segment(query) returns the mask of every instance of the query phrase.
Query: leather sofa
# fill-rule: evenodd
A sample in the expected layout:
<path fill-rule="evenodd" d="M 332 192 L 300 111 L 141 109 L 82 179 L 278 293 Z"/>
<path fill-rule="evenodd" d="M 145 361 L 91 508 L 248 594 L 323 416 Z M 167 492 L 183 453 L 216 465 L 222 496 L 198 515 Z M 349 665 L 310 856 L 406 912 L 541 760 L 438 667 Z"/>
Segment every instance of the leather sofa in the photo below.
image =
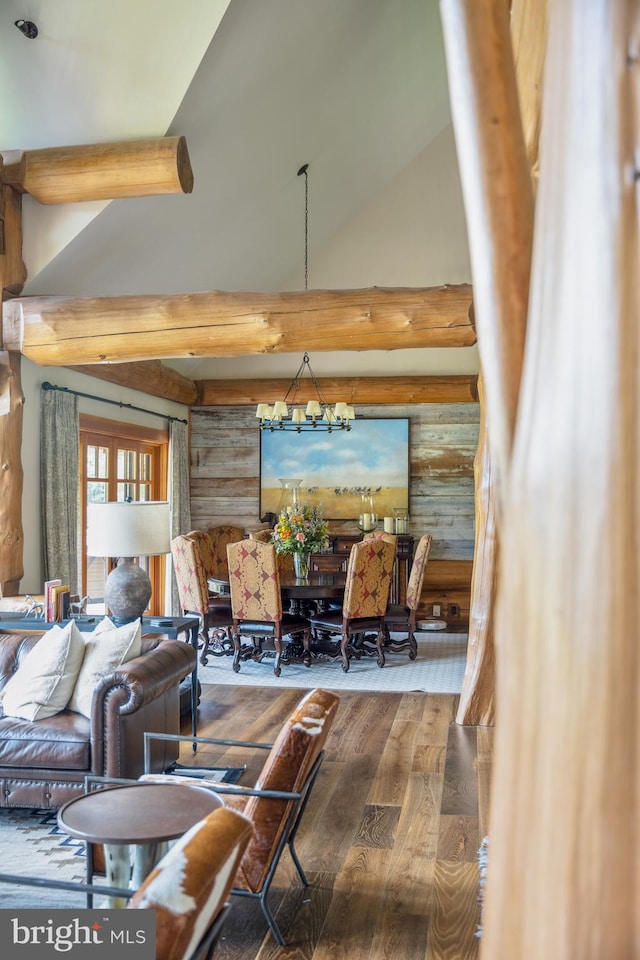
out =
<path fill-rule="evenodd" d="M 29 721 L 5 716 L 0 709 L 0 807 L 56 808 L 83 791 L 87 774 L 121 778 L 137 778 L 143 771 L 143 732 L 148 731 L 179 734 L 180 730 L 179 685 L 195 666 L 196 655 L 189 642 L 143 638 L 142 654 L 124 664 L 102 679 L 94 692 L 90 718 L 65 710 L 48 719 Z M 22 659 L 34 645 L 46 641 L 42 633 L 0 633 L 0 691 L 17 669 Z M 163 771 L 177 758 L 179 747 L 176 742 L 153 741 L 152 766 L 157 773 Z"/>

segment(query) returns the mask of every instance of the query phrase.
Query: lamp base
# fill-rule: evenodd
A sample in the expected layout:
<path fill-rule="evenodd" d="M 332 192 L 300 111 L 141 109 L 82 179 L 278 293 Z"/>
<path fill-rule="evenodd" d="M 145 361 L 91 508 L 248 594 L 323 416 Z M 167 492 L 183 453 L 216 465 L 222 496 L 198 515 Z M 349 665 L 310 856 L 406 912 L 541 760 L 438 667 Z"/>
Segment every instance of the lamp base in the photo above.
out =
<path fill-rule="evenodd" d="M 114 620 L 120 625 L 130 622 L 143 616 L 145 611 L 148 607 L 152 592 L 151 583 L 147 574 L 132 558 L 120 558 L 117 565 L 106 579 L 104 597 L 106 606 L 111 610 Z"/>

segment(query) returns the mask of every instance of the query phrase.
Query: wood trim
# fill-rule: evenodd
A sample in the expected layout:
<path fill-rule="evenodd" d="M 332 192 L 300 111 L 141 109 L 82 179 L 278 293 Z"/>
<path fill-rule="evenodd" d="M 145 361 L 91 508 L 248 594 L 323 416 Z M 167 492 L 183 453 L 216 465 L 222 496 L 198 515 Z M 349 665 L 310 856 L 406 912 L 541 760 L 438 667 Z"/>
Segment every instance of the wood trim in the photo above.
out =
<path fill-rule="evenodd" d="M 319 382 L 322 393 L 330 403 L 342 400 L 355 404 L 456 403 L 478 401 L 477 376 L 469 376 L 320 378 Z M 251 405 L 284 397 L 291 383 L 291 379 L 257 379 L 253 380 L 205 380 L 195 381 L 198 395 L 195 406 L 218 406 Z M 317 397 L 311 382 L 303 380 L 297 398 L 301 403 Z"/>
<path fill-rule="evenodd" d="M 306 291 L 287 293 L 240 293 L 216 291 L 187 295 L 146 295 L 99 298 L 35 297 L 14 299 L 3 306 L 4 347 L 17 350 L 39 365 L 76 365 L 167 358 L 218 357 L 274 353 L 379 350 L 473 345 L 477 339 L 470 313 L 472 291 L 469 284 L 431 288 L 372 288 L 364 290 Z"/>
<path fill-rule="evenodd" d="M 160 444 L 167 443 L 169 439 L 168 429 L 151 428 L 132 423 L 123 422 L 81 413 L 79 417 L 79 424 L 82 431 L 113 437 L 118 437 Z"/>

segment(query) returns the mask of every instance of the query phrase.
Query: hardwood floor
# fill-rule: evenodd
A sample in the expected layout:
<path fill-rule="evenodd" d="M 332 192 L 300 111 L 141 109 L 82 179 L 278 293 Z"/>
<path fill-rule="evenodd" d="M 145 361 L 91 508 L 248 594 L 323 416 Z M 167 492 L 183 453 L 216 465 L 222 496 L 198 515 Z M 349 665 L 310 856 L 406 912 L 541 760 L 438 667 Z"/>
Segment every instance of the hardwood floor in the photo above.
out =
<path fill-rule="evenodd" d="M 492 729 L 455 725 L 456 695 L 342 693 L 337 717 L 327 743 L 324 762 L 295 844 L 311 884 L 303 889 L 286 851 L 271 888 L 270 902 L 288 945 L 280 949 L 269 935 L 258 903 L 236 898 L 216 953 L 216 960 L 430 960 L 475 960 L 480 943 L 474 935 L 479 916 L 477 850 L 487 825 Z M 199 713 L 199 734 L 257 741 L 271 741 L 302 693 L 298 690 L 220 686 L 205 686 Z M 198 763 L 240 765 L 248 759 L 234 750 L 204 746 L 198 752 Z M 242 782 L 252 784 L 264 758 L 251 757 Z M 190 752 L 187 748 L 182 759 L 187 763 Z"/>

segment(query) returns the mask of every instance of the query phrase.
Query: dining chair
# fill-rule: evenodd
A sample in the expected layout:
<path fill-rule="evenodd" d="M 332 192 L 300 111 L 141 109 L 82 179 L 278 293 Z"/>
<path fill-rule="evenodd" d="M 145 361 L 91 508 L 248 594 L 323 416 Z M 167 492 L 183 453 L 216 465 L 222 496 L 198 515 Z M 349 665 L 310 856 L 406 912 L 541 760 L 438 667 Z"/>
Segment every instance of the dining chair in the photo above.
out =
<path fill-rule="evenodd" d="M 211 738 L 197 738 L 198 743 L 231 746 L 237 749 L 261 749 L 269 751 L 254 787 L 239 784 L 211 783 L 209 787 L 223 799 L 226 807 L 242 813 L 252 824 L 254 832 L 242 859 L 231 889 L 231 895 L 257 899 L 276 942 L 282 947 L 285 941 L 267 902 L 267 896 L 283 852 L 287 846 L 303 886 L 308 886 L 308 880 L 295 848 L 295 840 L 324 756 L 324 748 L 339 705 L 339 695 L 317 687 L 305 694 L 287 717 L 273 743 L 253 743 Z M 150 757 L 150 743 L 156 739 L 187 740 L 186 736 L 145 733 L 145 756 Z M 161 773 L 141 776 L 142 781 L 162 779 Z M 200 787 L 208 785 L 206 781 L 195 780 Z M 180 782 L 190 782 L 188 778 L 180 777 Z"/>
<path fill-rule="evenodd" d="M 265 638 L 272 638 L 275 649 L 274 674 L 281 676 L 282 637 L 296 633 L 302 634 L 304 664 L 309 667 L 311 662 L 310 643 L 311 631 L 309 620 L 295 613 L 283 613 L 280 586 L 279 568 L 274 544 L 248 539 L 227 546 L 232 617 L 231 638 L 234 648 L 233 671 L 240 671 L 241 637 L 250 637 L 253 648 L 251 655 L 253 659 L 261 660 L 263 656 L 262 643 Z"/>
<path fill-rule="evenodd" d="M 257 529 L 249 533 L 249 539 L 265 543 L 273 543 L 272 529 Z M 277 562 L 280 573 L 293 571 L 294 567 L 292 554 L 277 554 Z"/>
<path fill-rule="evenodd" d="M 429 534 L 425 534 L 420 538 L 414 555 L 406 593 L 406 604 L 388 604 L 384 619 L 386 649 L 393 652 L 397 652 L 409 647 L 409 660 L 415 660 L 417 655 L 417 644 L 415 638 L 417 615 L 433 537 Z M 394 640 L 391 636 L 391 632 L 406 633 L 406 637 Z"/>
<path fill-rule="evenodd" d="M 171 549 L 181 607 L 184 615 L 199 616 L 201 648 L 200 663 L 207 665 L 209 652 L 216 656 L 228 655 L 232 648 L 229 630 L 232 620 L 232 616 L 230 603 L 210 598 L 207 580 L 207 570 L 211 560 L 211 549 L 207 545 L 208 536 L 203 531 L 192 531 L 188 534 L 178 536 L 171 541 Z"/>
<path fill-rule="evenodd" d="M 234 525 L 218 525 L 208 529 L 207 534 L 211 544 L 211 567 L 208 571 L 208 576 L 221 580 L 228 580 L 227 544 L 241 541 L 245 535 L 244 528 Z"/>
<path fill-rule="evenodd" d="M 348 643 L 355 637 L 363 636 L 368 632 L 376 632 L 377 664 L 383 668 L 385 661 L 383 643 L 385 638 L 384 627 L 384 617 L 387 607 L 394 565 L 396 549 L 394 544 L 377 537 L 371 537 L 355 543 L 351 549 L 347 570 L 342 610 L 330 610 L 318 613 L 310 618 L 311 628 L 325 633 L 341 635 L 340 648 L 343 669 L 346 673 L 349 669 Z"/>

